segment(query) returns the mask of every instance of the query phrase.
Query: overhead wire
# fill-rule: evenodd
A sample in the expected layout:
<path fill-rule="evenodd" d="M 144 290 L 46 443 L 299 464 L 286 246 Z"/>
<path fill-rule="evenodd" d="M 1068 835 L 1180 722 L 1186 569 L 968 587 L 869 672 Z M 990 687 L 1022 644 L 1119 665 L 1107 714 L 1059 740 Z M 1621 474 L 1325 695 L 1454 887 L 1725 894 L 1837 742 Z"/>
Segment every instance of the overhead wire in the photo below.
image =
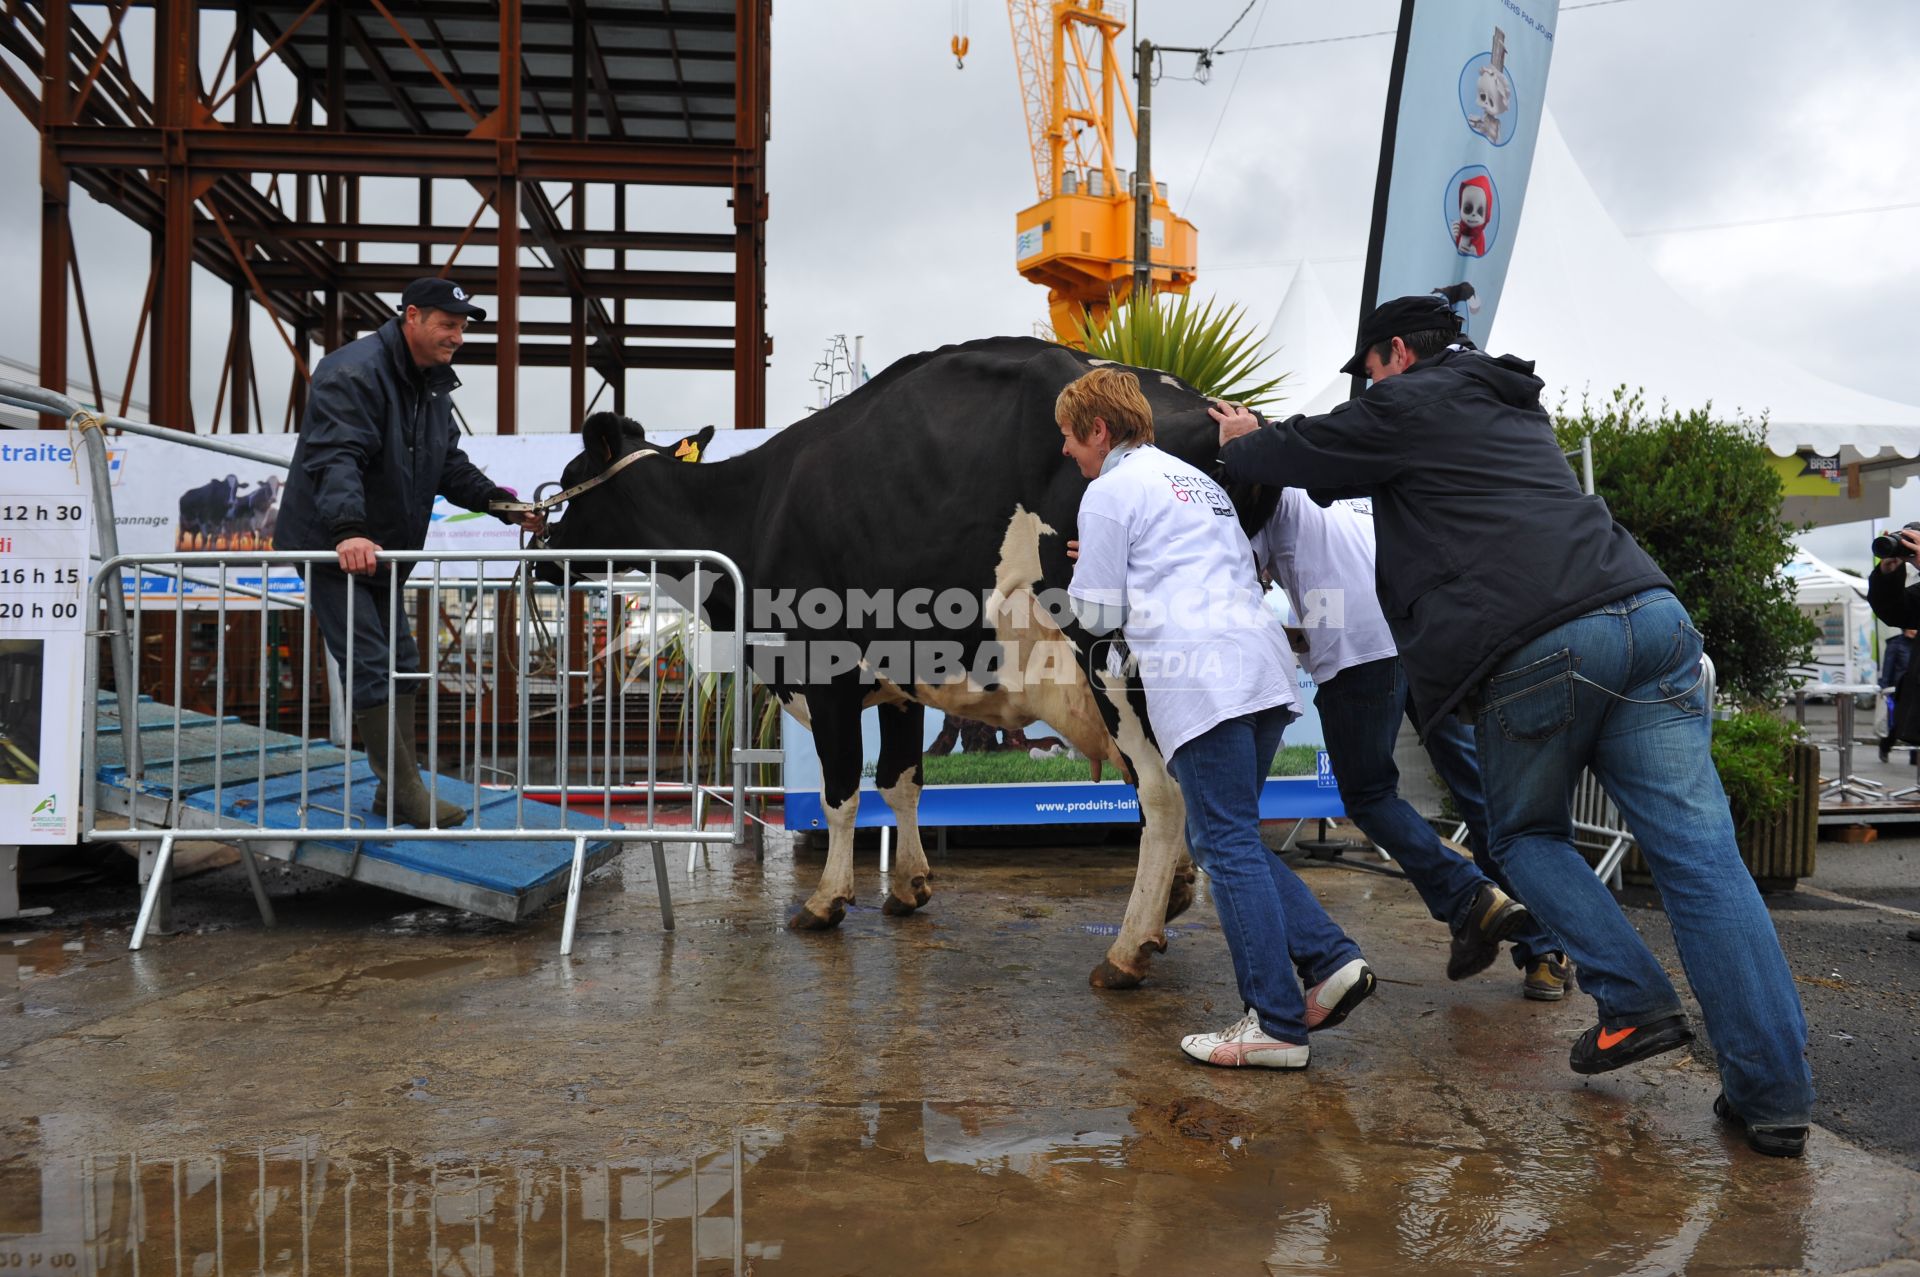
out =
<path fill-rule="evenodd" d="M 1237 69 L 1201 159 L 1188 186 L 1189 200 L 1199 188 L 1199 184 L 1212 150 L 1232 101 L 1240 79 L 1248 62 L 1243 59 Z M 1252 32 L 1255 36 L 1262 25 L 1270 0 L 1261 0 L 1261 9 Z"/>

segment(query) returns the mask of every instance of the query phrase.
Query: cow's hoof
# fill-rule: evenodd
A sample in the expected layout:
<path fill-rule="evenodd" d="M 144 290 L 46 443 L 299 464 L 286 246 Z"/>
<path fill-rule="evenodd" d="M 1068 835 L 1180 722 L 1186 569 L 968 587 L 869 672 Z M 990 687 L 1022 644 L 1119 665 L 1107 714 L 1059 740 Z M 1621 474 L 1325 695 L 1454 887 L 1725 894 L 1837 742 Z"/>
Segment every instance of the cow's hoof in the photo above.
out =
<path fill-rule="evenodd" d="M 1176 875 L 1171 887 L 1164 917 L 1168 922 L 1190 909 L 1195 895 L 1194 880 L 1190 870 L 1184 875 Z"/>
<path fill-rule="evenodd" d="M 803 904 L 788 920 L 789 929 L 800 931 L 824 931 L 833 929 L 841 923 L 845 914 L 844 907 L 836 903 L 829 914 L 823 917 Z"/>
<path fill-rule="evenodd" d="M 1090 974 L 1089 980 L 1091 987 L 1113 990 L 1136 988 L 1142 984 L 1145 978 L 1144 971 L 1138 972 L 1129 971 L 1116 965 L 1110 960 L 1103 960 Z"/>
<path fill-rule="evenodd" d="M 931 874 L 921 877 L 916 877 L 911 884 L 917 907 L 927 905 L 933 893 L 930 885 Z"/>
<path fill-rule="evenodd" d="M 919 904 L 906 901 L 893 894 L 888 894 L 881 909 L 884 915 L 892 917 L 908 917 L 917 911 Z"/>

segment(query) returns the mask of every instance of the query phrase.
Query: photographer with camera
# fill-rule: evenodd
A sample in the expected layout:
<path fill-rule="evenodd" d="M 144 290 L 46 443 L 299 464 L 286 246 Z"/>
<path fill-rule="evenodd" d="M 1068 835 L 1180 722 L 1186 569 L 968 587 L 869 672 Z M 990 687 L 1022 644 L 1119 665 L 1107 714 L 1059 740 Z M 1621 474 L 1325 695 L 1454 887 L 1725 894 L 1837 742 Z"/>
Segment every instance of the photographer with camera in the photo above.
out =
<path fill-rule="evenodd" d="M 1920 584 L 1908 586 L 1906 569 L 1920 551 L 1920 522 L 1910 522 L 1894 532 L 1875 535 L 1870 550 L 1879 561 L 1877 570 L 1868 575 L 1868 602 L 1877 619 L 1908 634 L 1920 626 Z M 1895 669 L 1895 639 L 1889 642 L 1880 685 L 1894 688 L 1887 732 L 1880 739 L 1879 757 L 1887 762 L 1891 747 L 1896 741 L 1920 742 L 1920 670 L 1920 666 L 1908 660 Z"/>

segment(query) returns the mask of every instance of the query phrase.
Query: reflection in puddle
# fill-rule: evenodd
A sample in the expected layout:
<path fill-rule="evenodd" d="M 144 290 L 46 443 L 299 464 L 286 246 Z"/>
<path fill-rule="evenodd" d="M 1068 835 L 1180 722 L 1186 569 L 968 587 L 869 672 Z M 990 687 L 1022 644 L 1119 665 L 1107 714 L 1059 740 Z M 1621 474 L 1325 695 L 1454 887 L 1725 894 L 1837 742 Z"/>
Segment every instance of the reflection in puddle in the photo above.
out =
<path fill-rule="evenodd" d="M 1499 1131 L 1464 1129 L 1436 1138 L 1436 1116 L 1354 1101 L 1332 1079 L 1312 1079 L 1314 1090 L 1240 1109 L 1194 1095 L 1122 1107 L 1034 1108 L 937 1101 L 801 1108 L 786 1130 L 743 1129 L 721 1146 L 688 1154 L 578 1162 L 507 1150 L 475 1156 L 342 1153 L 313 1140 L 204 1157 L 71 1151 L 71 1118 L 47 1118 L 33 1127 L 40 1151 L 0 1163 L 0 1272 L 252 1274 L 373 1273 L 501 1274 L 1114 1272 L 1487 1273 L 1680 1271 L 1707 1261 L 1732 1269 L 1801 1267 L 1810 1199 L 1803 1174 L 1730 1160 L 1718 1146 L 1664 1132 L 1627 1111 L 1599 1142 L 1592 1125 L 1534 1113 Z"/>
<path fill-rule="evenodd" d="M 1090 1163 L 1114 1167 L 1124 1166 L 1123 1145 L 1134 1132 L 1126 1109 L 1116 1108 L 1080 1112 L 991 1110 L 972 1105 L 927 1103 L 920 1110 L 926 1162 L 974 1166 L 990 1173 L 1004 1170 L 1035 1177 L 1051 1166 Z"/>
<path fill-rule="evenodd" d="M 57 1274 L 168 1272 L 201 1274 L 378 1272 L 459 1274 L 558 1273 L 583 1265 L 600 1272 L 744 1272 L 747 1261 L 778 1253 L 742 1237 L 740 1178 L 778 1139 L 760 1132 L 742 1132 L 727 1150 L 680 1159 L 619 1160 L 578 1167 L 499 1158 L 488 1162 L 420 1162 L 395 1155 L 338 1159 L 307 1143 L 199 1158 L 95 1154 L 73 1159 L 0 1162 L 0 1271 Z"/>

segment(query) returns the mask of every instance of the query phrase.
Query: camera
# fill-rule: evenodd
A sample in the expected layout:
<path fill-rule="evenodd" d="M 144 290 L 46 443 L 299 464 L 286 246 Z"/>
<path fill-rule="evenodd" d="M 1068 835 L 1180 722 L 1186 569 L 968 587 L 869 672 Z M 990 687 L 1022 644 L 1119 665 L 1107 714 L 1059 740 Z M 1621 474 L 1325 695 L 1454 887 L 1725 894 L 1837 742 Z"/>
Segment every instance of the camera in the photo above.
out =
<path fill-rule="evenodd" d="M 1913 558 L 1904 543 L 1896 534 L 1883 533 L 1874 537 L 1871 547 L 1871 553 L 1876 559 Z M 1920 522 L 1908 522 L 1902 527 L 1920 531 Z"/>

